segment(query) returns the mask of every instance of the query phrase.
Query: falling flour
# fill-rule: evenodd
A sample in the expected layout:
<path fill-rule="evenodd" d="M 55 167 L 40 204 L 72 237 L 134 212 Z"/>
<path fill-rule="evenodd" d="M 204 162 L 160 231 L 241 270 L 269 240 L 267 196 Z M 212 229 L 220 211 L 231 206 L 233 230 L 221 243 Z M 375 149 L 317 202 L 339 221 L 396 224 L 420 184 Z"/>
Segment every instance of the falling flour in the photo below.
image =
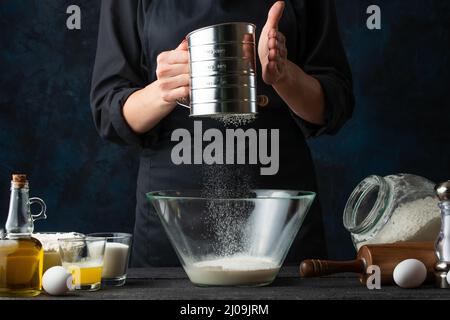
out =
<path fill-rule="evenodd" d="M 251 175 L 244 167 L 236 166 L 213 165 L 209 166 L 204 169 L 202 196 L 207 199 L 205 208 L 206 212 L 203 223 L 206 227 L 206 231 L 214 236 L 213 250 L 216 255 L 221 256 L 230 256 L 244 251 L 249 246 L 247 236 L 248 232 L 245 222 L 249 216 L 249 210 L 253 209 L 252 203 L 247 201 L 235 201 L 226 199 L 248 198 L 251 194 L 251 190 L 253 185 Z"/>
<path fill-rule="evenodd" d="M 256 115 L 254 114 L 220 114 L 212 116 L 212 118 L 217 120 L 221 122 L 224 126 L 228 127 L 232 126 L 233 127 L 239 127 L 247 125 L 251 123 L 256 119 Z"/>
<path fill-rule="evenodd" d="M 203 221 L 208 237 L 213 237 L 212 246 L 212 252 L 214 252 L 214 258 L 207 258 L 203 261 L 185 265 L 185 270 L 192 282 L 199 285 L 225 286 L 242 285 L 261 285 L 271 283 L 278 274 L 280 267 L 277 263 L 268 258 L 260 258 L 245 254 L 251 246 L 248 237 L 250 233 L 246 222 L 254 208 L 254 204 L 250 201 L 238 201 L 229 199 L 245 199 L 253 196 L 254 181 L 252 171 L 248 166 L 230 165 L 212 165 L 203 167 L 203 182 L 202 195 L 206 200 L 206 213 Z M 213 117 L 226 127 L 231 126 L 236 127 L 248 125 L 257 118 L 252 114 L 241 115 L 231 114 L 229 115 L 220 115 Z"/>
<path fill-rule="evenodd" d="M 215 238 L 211 243 L 213 255 L 203 261 L 185 265 L 186 272 L 193 283 L 200 285 L 225 286 L 253 286 L 271 283 L 278 274 L 280 267 L 277 262 L 269 258 L 256 257 L 249 254 L 252 247 L 252 242 L 249 238 L 251 225 L 248 221 L 254 209 L 255 204 L 251 201 L 239 200 L 234 199 L 254 197 L 252 174 L 248 167 L 236 166 L 226 166 L 219 165 L 206 167 L 204 172 L 202 196 L 206 198 L 206 212 L 203 223 L 209 238 Z"/>
<path fill-rule="evenodd" d="M 440 212 L 437 199 L 430 197 L 409 202 L 399 206 L 393 213 L 390 219 L 376 235 L 369 239 L 358 244 L 358 248 L 363 245 L 367 244 L 384 243 L 392 243 L 404 241 L 414 242 L 419 241 L 434 241 L 438 235 L 441 225 Z M 358 240 L 357 236 L 354 237 Z"/>
<path fill-rule="evenodd" d="M 273 281 L 279 272 L 280 267 L 271 259 L 260 258 L 249 256 L 233 256 L 231 257 L 225 257 L 195 263 L 186 267 L 186 272 L 193 283 L 201 285 L 225 286 L 236 285 L 258 285 L 267 284 Z"/>

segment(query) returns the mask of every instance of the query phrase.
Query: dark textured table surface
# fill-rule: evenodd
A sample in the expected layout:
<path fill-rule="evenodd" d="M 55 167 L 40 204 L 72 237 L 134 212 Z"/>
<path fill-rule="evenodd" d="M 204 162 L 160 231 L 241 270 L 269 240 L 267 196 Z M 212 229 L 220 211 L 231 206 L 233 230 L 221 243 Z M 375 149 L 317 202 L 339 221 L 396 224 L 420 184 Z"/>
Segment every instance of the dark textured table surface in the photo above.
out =
<path fill-rule="evenodd" d="M 282 269 L 278 277 L 272 285 L 266 287 L 252 288 L 217 287 L 207 288 L 196 287 L 190 283 L 182 268 L 157 268 L 135 269 L 129 270 L 129 276 L 126 286 L 117 288 L 105 288 L 96 292 L 77 292 L 67 297 L 50 297 L 44 294 L 31 299 L 115 299 L 190 300 L 226 299 L 235 300 L 272 300 L 281 299 L 285 300 L 308 299 L 434 299 L 450 299 L 450 290 L 444 290 L 436 289 L 431 286 L 424 286 L 419 289 L 407 290 L 396 287 L 383 287 L 379 290 L 369 290 L 359 283 L 358 279 L 353 275 L 343 275 L 313 279 L 299 279 L 297 267 L 287 267 Z"/>

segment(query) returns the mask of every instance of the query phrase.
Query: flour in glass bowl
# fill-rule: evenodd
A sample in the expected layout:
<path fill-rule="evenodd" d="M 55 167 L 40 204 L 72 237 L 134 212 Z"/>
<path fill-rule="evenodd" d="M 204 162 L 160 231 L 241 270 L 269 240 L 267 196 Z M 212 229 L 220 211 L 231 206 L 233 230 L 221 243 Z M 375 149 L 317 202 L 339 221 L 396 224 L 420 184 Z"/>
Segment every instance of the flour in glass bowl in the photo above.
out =
<path fill-rule="evenodd" d="M 389 220 L 375 236 L 365 241 L 358 243 L 358 249 L 362 246 L 368 244 L 377 244 L 403 242 L 434 241 L 437 237 L 440 230 L 441 223 L 440 212 L 437 199 L 432 197 L 419 199 L 403 204 L 396 209 Z M 357 235 L 353 236 L 358 239 Z"/>
<path fill-rule="evenodd" d="M 280 267 L 271 258 L 262 258 L 243 255 L 237 255 L 229 257 L 218 257 L 218 258 L 194 263 L 185 267 L 186 272 L 193 283 L 199 285 L 222 286 L 245 285 L 259 285 L 271 283 L 278 274 Z"/>

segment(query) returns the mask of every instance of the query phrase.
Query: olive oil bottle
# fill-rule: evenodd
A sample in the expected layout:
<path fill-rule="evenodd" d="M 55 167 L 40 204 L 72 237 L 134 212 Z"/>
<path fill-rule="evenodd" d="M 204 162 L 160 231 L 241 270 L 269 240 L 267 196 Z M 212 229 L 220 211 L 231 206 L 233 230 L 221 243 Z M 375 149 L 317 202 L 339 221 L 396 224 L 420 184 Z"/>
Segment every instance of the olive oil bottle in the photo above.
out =
<path fill-rule="evenodd" d="M 25 175 L 13 175 L 11 186 L 11 194 L 9 210 L 6 226 L 6 237 L 2 236 L 0 240 L 0 295 L 24 297 L 35 296 L 40 294 L 42 286 L 43 254 L 42 244 L 36 239 L 31 236 L 34 228 L 33 221 L 39 219 L 45 219 L 45 204 L 40 198 L 29 198 L 29 187 L 27 179 Z M 32 215 L 30 209 L 30 204 L 37 203 L 41 205 L 42 211 L 37 215 Z"/>

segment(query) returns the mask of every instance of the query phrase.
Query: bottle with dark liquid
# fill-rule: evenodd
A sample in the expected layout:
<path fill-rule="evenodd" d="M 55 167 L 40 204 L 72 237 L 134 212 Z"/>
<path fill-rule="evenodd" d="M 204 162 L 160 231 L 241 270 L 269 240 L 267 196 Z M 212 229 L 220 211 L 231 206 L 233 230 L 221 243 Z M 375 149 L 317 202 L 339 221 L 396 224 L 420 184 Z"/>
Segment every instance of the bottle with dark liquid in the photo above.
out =
<path fill-rule="evenodd" d="M 46 208 L 45 204 L 40 198 L 29 198 L 29 187 L 27 179 L 25 175 L 13 175 L 11 186 L 11 196 L 8 216 L 6 224 L 6 237 L 2 236 L 0 240 L 0 295 L 15 296 L 23 297 L 40 295 L 42 284 L 43 256 L 43 250 L 41 242 L 31 236 L 34 228 L 33 220 L 46 218 L 45 212 Z M 30 209 L 30 204 L 37 203 L 41 205 L 42 209 L 38 215 L 32 215 Z"/>

